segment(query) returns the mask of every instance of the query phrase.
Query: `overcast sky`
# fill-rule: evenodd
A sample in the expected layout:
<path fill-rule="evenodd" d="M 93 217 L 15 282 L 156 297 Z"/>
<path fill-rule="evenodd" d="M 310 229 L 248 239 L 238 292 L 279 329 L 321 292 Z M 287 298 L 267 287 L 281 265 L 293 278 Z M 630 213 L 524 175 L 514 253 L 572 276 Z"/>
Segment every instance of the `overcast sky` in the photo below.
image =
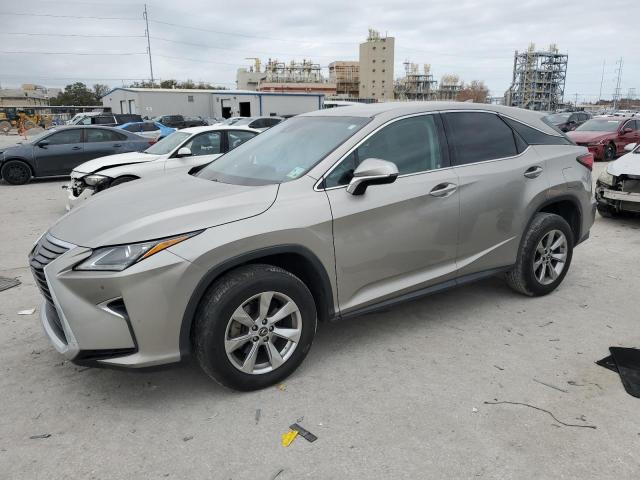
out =
<path fill-rule="evenodd" d="M 395 78 L 403 73 L 403 60 L 431 64 L 431 70 L 437 80 L 444 74 L 456 73 L 463 81 L 484 80 L 494 96 L 501 96 L 511 82 L 514 50 L 525 50 L 531 41 L 541 48 L 555 42 L 569 57 L 565 98 L 573 101 L 577 92 L 580 100 L 595 100 L 600 90 L 603 60 L 605 64 L 603 98 L 610 98 L 615 88 L 616 61 L 623 56 L 622 94 L 635 87 L 640 96 L 640 1 L 636 0 L 515 0 L 388 0 L 263 1 L 148 0 L 154 73 L 156 78 L 203 81 L 234 87 L 236 68 L 252 63 L 245 57 L 277 58 L 282 61 L 309 59 L 324 66 L 335 60 L 358 60 L 358 43 L 364 40 L 370 27 L 396 38 Z M 118 86 L 136 79 L 149 79 L 149 67 L 144 34 L 143 5 L 124 0 L 30 0 L 26 2 L 0 0 L 0 83 L 4 88 L 28 82 L 61 87 L 75 80 Z M 67 37 L 46 36 L 40 34 L 63 34 Z M 110 18 L 68 18 L 69 16 Z"/>

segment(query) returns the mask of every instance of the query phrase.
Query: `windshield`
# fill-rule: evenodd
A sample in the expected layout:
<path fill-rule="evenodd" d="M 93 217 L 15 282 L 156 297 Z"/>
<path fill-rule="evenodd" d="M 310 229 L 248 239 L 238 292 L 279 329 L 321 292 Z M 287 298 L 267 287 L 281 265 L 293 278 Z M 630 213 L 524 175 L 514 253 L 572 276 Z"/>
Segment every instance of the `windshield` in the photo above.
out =
<path fill-rule="evenodd" d="M 555 114 L 547 116 L 547 120 L 553 123 L 565 123 L 569 117 L 571 115 L 568 113 L 564 113 L 562 114 Z"/>
<path fill-rule="evenodd" d="M 143 152 L 148 154 L 163 155 L 168 154 L 190 137 L 190 133 L 177 131 L 172 133 L 163 139 L 156 143 Z"/>
<path fill-rule="evenodd" d="M 366 124 L 370 119 L 361 117 L 328 117 L 311 116 L 293 118 L 277 125 L 219 158 L 200 171 L 196 176 L 220 182 L 245 185 L 261 185 L 291 181 L 303 175 L 307 172 L 327 155 Z"/>
<path fill-rule="evenodd" d="M 595 119 L 591 119 L 586 122 L 574 130 L 577 131 L 592 131 L 613 132 L 617 131 L 618 127 L 620 124 L 620 120 Z"/>

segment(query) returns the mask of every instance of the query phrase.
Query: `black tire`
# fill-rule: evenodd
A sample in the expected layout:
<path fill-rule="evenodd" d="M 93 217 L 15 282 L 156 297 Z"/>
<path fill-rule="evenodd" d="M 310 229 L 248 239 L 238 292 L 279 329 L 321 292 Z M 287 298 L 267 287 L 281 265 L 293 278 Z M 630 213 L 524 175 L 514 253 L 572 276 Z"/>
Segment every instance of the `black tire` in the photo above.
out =
<path fill-rule="evenodd" d="M 2 167 L 0 174 L 3 179 L 8 183 L 12 185 L 22 185 L 28 183 L 32 176 L 31 168 L 25 162 L 18 160 L 8 160 Z"/>
<path fill-rule="evenodd" d="M 515 291 L 528 296 L 541 296 L 552 292 L 561 283 L 568 271 L 571 263 L 574 241 L 573 233 L 567 222 L 559 215 L 548 213 L 537 213 L 523 237 L 514 268 L 506 274 L 506 280 L 509 286 Z M 551 284 L 543 284 L 537 278 L 534 272 L 534 260 L 537 246 L 546 235 L 554 230 L 560 230 L 566 238 L 567 244 L 566 258 L 563 270 Z"/>
<path fill-rule="evenodd" d="M 118 177 L 111 182 L 110 187 L 112 187 L 138 179 L 138 177 L 132 176 L 121 176 L 123 177 Z"/>
<path fill-rule="evenodd" d="M 610 143 L 605 147 L 604 156 L 604 160 L 607 161 L 611 161 L 615 159 L 616 153 L 616 148 L 614 144 Z"/>
<path fill-rule="evenodd" d="M 240 267 L 226 274 L 209 287 L 197 309 L 191 339 L 195 355 L 202 369 L 212 378 L 222 385 L 233 389 L 245 391 L 261 389 L 280 382 L 290 375 L 302 363 L 310 348 L 315 334 L 317 323 L 316 307 L 312 294 L 304 283 L 291 273 L 278 267 L 260 264 Z M 283 363 L 269 372 L 252 374 L 243 372 L 232 363 L 225 350 L 225 341 L 228 325 L 232 315 L 247 299 L 266 291 L 273 291 L 285 295 L 295 302 L 299 310 L 302 328 L 299 340 L 290 357 Z M 265 345 L 262 349 L 262 355 L 267 353 Z M 246 345 L 250 348 L 254 345 L 249 341 Z"/>
<path fill-rule="evenodd" d="M 619 213 L 613 208 L 607 205 L 605 205 L 598 203 L 597 206 L 597 210 L 600 215 L 605 218 L 614 218 L 619 216 Z"/>

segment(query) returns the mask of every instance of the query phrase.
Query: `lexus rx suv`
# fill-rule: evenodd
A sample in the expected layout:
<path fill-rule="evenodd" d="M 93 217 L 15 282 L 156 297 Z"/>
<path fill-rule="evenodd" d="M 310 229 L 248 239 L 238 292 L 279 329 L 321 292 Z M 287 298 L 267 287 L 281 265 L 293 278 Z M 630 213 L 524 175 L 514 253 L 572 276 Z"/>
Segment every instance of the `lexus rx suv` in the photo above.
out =
<path fill-rule="evenodd" d="M 418 102 L 363 105 L 306 113 L 284 121 L 190 175 L 156 177 L 108 189 L 61 219 L 37 241 L 28 260 L 44 298 L 41 317 L 46 334 L 57 349 L 78 364 L 142 368 L 177 361 L 192 353 L 207 374 L 227 387 L 242 390 L 259 389 L 283 380 L 301 364 L 312 344 L 318 323 L 344 319 L 496 274 L 503 274 L 511 288 L 527 296 L 547 295 L 559 286 L 569 269 L 574 247 L 587 238 L 596 213 L 591 181 L 592 155 L 543 121 L 540 113 L 515 108 L 463 103 Z"/>

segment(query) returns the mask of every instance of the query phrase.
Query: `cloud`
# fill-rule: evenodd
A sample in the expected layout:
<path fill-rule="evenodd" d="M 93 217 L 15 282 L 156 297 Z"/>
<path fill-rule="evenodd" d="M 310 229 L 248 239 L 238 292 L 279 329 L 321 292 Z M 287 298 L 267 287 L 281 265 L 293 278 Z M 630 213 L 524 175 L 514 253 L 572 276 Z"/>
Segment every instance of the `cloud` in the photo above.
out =
<path fill-rule="evenodd" d="M 403 74 L 403 60 L 429 64 L 436 79 L 447 73 L 456 73 L 464 80 L 483 79 L 495 96 L 501 96 L 511 81 L 514 50 L 524 50 L 532 40 L 541 48 L 555 42 L 561 51 L 570 54 L 565 95 L 572 98 L 575 92 L 588 100 L 597 97 L 600 87 L 602 63 L 606 58 L 603 96 L 610 96 L 615 86 L 615 60 L 624 56 L 622 93 L 637 86 L 640 73 L 637 51 L 637 21 L 640 4 L 623 0 L 596 1 L 592 0 L 560 2 L 549 0 L 524 1 L 432 0 L 362 1 L 326 0 L 322 2 L 260 1 L 230 2 L 150 0 L 148 4 L 155 78 L 191 79 L 234 86 L 236 69 L 251 63 L 246 57 L 277 58 L 283 61 L 308 58 L 326 67 L 334 59 L 357 59 L 359 42 L 365 39 L 369 26 L 396 37 L 395 76 Z M 141 5 L 124 0 L 100 1 L 61 0 L 56 2 L 33 0 L 23 6 L 15 3 L 1 12 L 83 17 L 113 17 L 109 20 L 96 18 L 59 18 L 55 16 L 0 15 L 0 51 L 95 53 L 125 53 L 129 55 L 53 55 L 0 53 L 0 80 L 3 86 L 14 86 L 24 82 L 41 83 L 50 86 L 63 86 L 75 79 L 90 83 L 106 83 L 113 86 L 150 77 Z M 8 33 L 48 33 L 90 35 L 95 37 L 57 37 L 14 35 Z M 602 14 L 605 7 L 616 15 Z M 94 35 L 129 36 L 121 38 Z"/>

